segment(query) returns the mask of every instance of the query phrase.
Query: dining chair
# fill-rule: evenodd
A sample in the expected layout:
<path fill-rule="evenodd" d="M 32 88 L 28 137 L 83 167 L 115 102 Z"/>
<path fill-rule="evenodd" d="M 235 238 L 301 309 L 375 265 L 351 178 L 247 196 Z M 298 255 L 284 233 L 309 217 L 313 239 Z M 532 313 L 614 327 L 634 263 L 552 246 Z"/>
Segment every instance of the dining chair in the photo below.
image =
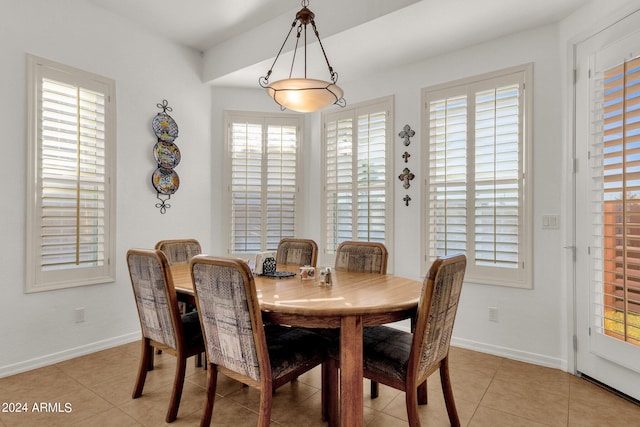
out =
<path fill-rule="evenodd" d="M 254 278 L 247 263 L 238 259 L 198 255 L 191 260 L 191 270 L 198 313 L 200 317 L 206 349 L 208 369 L 206 391 L 206 399 L 200 426 L 210 426 L 216 392 L 217 372 L 221 372 L 229 377 L 260 390 L 259 426 L 268 426 L 270 422 L 272 397 L 273 391 L 325 361 L 327 357 L 327 345 L 322 338 L 308 329 L 274 325 L 263 325 Z"/>
<path fill-rule="evenodd" d="M 188 264 L 192 257 L 202 253 L 201 244 L 195 239 L 175 239 L 171 240 L 163 240 L 156 242 L 155 249 L 164 252 L 170 265 L 179 264 Z"/>
<path fill-rule="evenodd" d="M 283 264 L 303 266 L 307 266 L 307 265 L 315 267 L 317 263 L 318 247 L 315 241 L 310 239 L 284 238 L 278 244 L 276 255 L 276 264 Z"/>
<path fill-rule="evenodd" d="M 181 315 L 172 278 L 168 271 L 169 264 L 164 252 L 157 250 L 132 249 L 127 252 L 126 258 L 142 332 L 140 363 L 132 397 L 135 399 L 141 396 L 148 371 L 153 370 L 154 359 L 153 347 L 175 356 L 177 360 L 172 391 L 165 422 L 170 423 L 176 419 L 183 389 L 187 358 L 204 352 L 205 350 L 199 318 L 197 312 L 191 312 Z"/>
<path fill-rule="evenodd" d="M 439 369 L 445 402 L 451 426 L 460 426 L 449 374 L 449 347 L 466 267 L 466 255 L 457 254 L 436 259 L 433 263 L 424 281 L 416 317 L 414 333 L 410 333 L 386 326 L 364 327 L 363 337 L 364 377 L 405 392 L 405 396 L 409 425 L 413 427 L 420 426 L 418 411 L 418 389 L 420 385 L 426 385 L 427 378 L 434 372 Z"/>
<path fill-rule="evenodd" d="M 335 270 L 386 274 L 387 268 L 388 252 L 384 244 L 375 242 L 361 241 L 344 241 L 338 247 L 336 251 L 335 266 Z"/>
<path fill-rule="evenodd" d="M 184 264 L 188 264 L 192 257 L 202 253 L 201 245 L 198 240 L 191 238 L 186 239 L 177 239 L 161 240 L 156 243 L 155 249 L 163 252 L 167 258 L 169 265 Z M 184 314 L 189 311 L 193 311 L 194 307 L 190 304 L 180 301 L 179 305 L 181 313 Z M 199 354 L 196 361 L 196 366 L 199 367 L 202 365 L 202 358 Z M 156 349 L 157 354 L 161 354 L 161 349 Z"/>

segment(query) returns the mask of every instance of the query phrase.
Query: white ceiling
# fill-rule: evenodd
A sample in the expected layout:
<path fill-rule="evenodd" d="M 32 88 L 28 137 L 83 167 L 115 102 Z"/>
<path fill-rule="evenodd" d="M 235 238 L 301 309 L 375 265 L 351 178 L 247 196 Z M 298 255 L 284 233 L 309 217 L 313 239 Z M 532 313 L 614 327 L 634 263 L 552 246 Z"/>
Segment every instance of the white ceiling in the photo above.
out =
<path fill-rule="evenodd" d="M 451 50 L 560 20 L 591 0 L 310 0 L 309 8 L 316 13 L 316 23 L 331 64 L 338 73 L 341 81 L 353 80 L 363 73 L 417 61 Z M 87 0 L 98 6 L 123 17 L 153 32 L 204 53 L 205 63 L 204 79 L 212 84 L 238 86 L 256 86 L 257 76 L 263 75 L 270 66 L 301 4 L 296 0 Z M 233 60 L 225 60 L 226 67 L 207 66 L 205 62 L 222 57 L 229 58 L 231 51 L 234 55 Z M 282 58 L 285 67 L 291 64 Z"/>

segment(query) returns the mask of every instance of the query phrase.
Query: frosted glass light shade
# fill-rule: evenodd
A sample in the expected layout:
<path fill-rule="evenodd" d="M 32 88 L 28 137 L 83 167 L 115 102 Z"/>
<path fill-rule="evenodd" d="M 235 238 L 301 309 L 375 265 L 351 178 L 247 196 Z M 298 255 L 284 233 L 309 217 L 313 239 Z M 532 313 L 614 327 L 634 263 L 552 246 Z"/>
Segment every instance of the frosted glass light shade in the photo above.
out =
<path fill-rule="evenodd" d="M 300 78 L 293 78 L 276 81 L 270 84 L 266 87 L 268 94 L 273 98 L 275 102 L 293 111 L 304 112 L 314 112 L 337 102 L 343 97 L 343 92 L 341 88 L 332 83 L 320 80 Z"/>

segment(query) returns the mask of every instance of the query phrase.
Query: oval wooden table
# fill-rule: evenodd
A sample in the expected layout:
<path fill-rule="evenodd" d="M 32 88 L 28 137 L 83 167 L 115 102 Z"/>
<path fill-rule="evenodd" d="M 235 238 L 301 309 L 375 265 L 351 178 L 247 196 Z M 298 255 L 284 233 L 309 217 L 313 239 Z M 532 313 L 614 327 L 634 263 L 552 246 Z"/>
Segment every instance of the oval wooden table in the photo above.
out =
<path fill-rule="evenodd" d="M 299 274 L 289 278 L 271 278 L 260 276 L 254 276 L 261 309 L 267 322 L 296 326 L 316 328 L 338 328 L 340 332 L 340 426 L 351 427 L 363 425 L 363 327 L 393 322 L 411 317 L 415 313 L 422 288 L 422 282 L 393 275 L 332 271 L 332 285 L 322 285 L 319 279 L 301 280 Z M 188 265 L 174 265 L 171 269 L 176 292 L 193 296 L 193 289 Z M 298 271 L 298 267 L 279 266 L 278 270 Z M 329 414 L 329 421 L 335 421 L 335 414 Z"/>

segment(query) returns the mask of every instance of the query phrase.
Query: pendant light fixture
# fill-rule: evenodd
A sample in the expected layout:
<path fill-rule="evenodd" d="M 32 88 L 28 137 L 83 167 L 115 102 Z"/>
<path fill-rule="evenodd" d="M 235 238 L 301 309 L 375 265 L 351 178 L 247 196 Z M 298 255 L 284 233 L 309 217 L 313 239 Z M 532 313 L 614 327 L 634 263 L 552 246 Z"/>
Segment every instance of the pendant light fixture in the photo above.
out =
<path fill-rule="evenodd" d="M 302 8 L 297 14 L 285 39 L 272 65 L 267 74 L 259 79 L 259 83 L 283 110 L 288 109 L 300 112 L 313 112 L 334 104 L 342 107 L 346 105 L 341 88 L 336 85 L 338 74 L 332 69 L 323 46 L 314 20 L 315 14 L 307 8 L 309 0 L 302 0 Z M 327 65 L 331 82 L 307 78 L 307 24 L 311 24 Z M 295 27 L 297 32 L 291 67 L 288 78 L 269 83 L 270 78 L 274 67 L 288 40 Z M 293 70 L 301 35 L 305 37 L 303 41 L 304 63 L 304 78 L 292 78 Z"/>

